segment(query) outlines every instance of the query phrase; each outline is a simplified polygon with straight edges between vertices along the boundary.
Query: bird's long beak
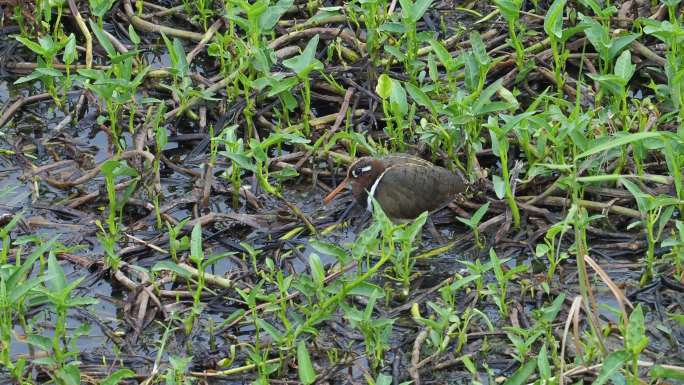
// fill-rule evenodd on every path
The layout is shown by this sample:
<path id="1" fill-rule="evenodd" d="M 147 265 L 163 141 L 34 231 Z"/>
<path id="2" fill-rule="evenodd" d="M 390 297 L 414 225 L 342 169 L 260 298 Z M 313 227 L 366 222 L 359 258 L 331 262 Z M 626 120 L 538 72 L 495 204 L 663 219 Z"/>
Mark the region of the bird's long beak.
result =
<path id="1" fill-rule="evenodd" d="M 349 178 L 345 178 L 335 189 L 326 196 L 323 200 L 325 204 L 329 204 L 332 199 L 338 194 L 346 187 L 349 182 Z"/>

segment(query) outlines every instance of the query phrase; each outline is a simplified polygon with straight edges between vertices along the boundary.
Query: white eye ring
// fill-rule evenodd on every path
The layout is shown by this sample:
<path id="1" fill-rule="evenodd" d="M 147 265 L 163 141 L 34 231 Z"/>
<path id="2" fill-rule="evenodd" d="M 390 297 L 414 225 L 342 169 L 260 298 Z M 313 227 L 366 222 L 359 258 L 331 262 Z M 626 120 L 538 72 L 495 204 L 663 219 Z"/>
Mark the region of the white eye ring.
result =
<path id="1" fill-rule="evenodd" d="M 357 178 L 358 176 L 356 172 L 356 169 L 352 169 L 351 173 L 352 177 Z"/>

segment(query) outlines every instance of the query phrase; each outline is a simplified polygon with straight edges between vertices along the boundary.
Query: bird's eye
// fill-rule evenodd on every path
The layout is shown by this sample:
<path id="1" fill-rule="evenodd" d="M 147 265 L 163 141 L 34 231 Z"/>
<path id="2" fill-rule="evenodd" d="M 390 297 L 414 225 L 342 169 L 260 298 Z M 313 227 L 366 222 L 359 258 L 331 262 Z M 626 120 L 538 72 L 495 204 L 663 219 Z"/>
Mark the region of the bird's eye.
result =
<path id="1" fill-rule="evenodd" d="M 362 174 L 371 170 L 374 167 L 369 166 L 366 166 L 362 167 L 358 167 L 352 170 L 352 175 L 354 178 L 358 178 Z"/>
<path id="2" fill-rule="evenodd" d="M 368 172 L 373 168 L 369 165 L 369 166 L 360 167 L 353 169 L 352 169 L 351 173 L 352 177 L 357 178 L 362 174 Z"/>
<path id="3" fill-rule="evenodd" d="M 354 178 L 358 178 L 363 173 L 363 169 L 360 167 L 358 167 L 352 170 L 352 175 Z"/>

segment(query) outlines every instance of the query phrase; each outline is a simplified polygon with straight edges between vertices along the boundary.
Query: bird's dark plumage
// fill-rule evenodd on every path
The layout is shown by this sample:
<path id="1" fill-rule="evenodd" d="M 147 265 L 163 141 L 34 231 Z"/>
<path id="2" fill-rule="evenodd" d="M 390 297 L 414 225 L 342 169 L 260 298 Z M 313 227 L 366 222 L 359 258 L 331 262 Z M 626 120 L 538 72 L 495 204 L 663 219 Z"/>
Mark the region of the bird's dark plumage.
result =
<path id="1" fill-rule="evenodd" d="M 465 184 L 463 178 L 447 169 L 440 167 L 420 158 L 405 154 L 394 154 L 379 158 L 364 157 L 353 163 L 349 168 L 347 177 L 336 190 L 330 193 L 325 199 L 327 203 L 348 183 L 352 183 L 352 191 L 354 196 L 361 205 L 369 210 L 373 209 L 368 198 L 368 194 L 372 194 L 389 217 L 396 221 L 402 221 L 414 219 L 425 211 L 432 212 L 443 208 L 458 194 L 465 190 Z"/>

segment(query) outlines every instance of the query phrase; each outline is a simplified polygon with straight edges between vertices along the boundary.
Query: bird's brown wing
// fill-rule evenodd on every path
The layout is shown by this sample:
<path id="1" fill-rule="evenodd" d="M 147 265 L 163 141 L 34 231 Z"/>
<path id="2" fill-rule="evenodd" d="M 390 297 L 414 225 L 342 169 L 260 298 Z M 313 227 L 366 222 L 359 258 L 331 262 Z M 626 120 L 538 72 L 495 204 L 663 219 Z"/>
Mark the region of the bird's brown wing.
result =
<path id="1" fill-rule="evenodd" d="M 431 164 L 427 165 L 408 163 L 394 166 L 387 168 L 375 189 L 374 196 L 382 205 L 384 210 L 388 216 L 399 219 L 411 219 L 416 217 L 424 211 L 433 211 L 442 207 L 450 202 L 456 195 L 464 190 L 464 183 L 460 177 L 448 170 Z"/>
<path id="2" fill-rule="evenodd" d="M 431 162 L 415 156 L 407 154 L 401 153 L 396 153 L 394 154 L 386 155 L 381 158 L 382 163 L 388 168 L 394 166 L 409 164 L 421 165 L 429 167 L 435 166 Z"/>

